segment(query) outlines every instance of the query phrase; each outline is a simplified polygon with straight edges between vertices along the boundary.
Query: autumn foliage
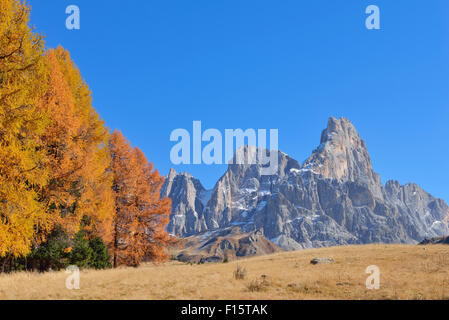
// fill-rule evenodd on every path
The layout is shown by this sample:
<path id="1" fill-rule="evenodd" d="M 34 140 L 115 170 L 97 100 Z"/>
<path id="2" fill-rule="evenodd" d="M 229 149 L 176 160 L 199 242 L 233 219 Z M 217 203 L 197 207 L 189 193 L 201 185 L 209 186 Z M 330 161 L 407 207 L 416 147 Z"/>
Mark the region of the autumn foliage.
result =
<path id="1" fill-rule="evenodd" d="M 104 226 L 104 221 L 111 221 L 114 208 L 113 198 L 110 190 L 112 186 L 112 175 L 107 169 L 110 162 L 110 157 L 107 147 L 109 136 L 108 131 L 91 105 L 91 95 L 78 70 L 73 64 L 67 51 L 59 47 L 46 53 L 45 58 L 49 72 L 48 80 L 48 89 L 40 102 L 40 108 L 53 119 L 41 137 L 41 144 L 45 149 L 47 157 L 47 164 L 50 173 L 48 184 L 42 189 L 41 199 L 49 210 L 60 214 L 53 214 L 55 224 L 62 226 L 68 233 L 73 235 L 77 232 L 82 221 L 85 229 L 89 230 L 93 234 L 102 232 L 105 238 L 110 237 L 110 229 Z"/>
<path id="2" fill-rule="evenodd" d="M 17 0 L 0 0 L 0 261 L 3 270 L 7 262 L 11 266 L 13 260 L 25 257 L 47 243 L 48 238 L 56 229 L 73 239 L 81 234 L 87 241 L 99 239 L 108 246 L 114 265 L 137 265 L 145 259 L 159 261 L 166 259 L 165 248 L 175 241 L 165 232 L 171 209 L 169 200 L 160 198 L 160 189 L 164 179 L 153 167 L 139 149 L 133 148 L 119 132 L 111 133 L 93 107 L 91 93 L 79 70 L 73 62 L 68 51 L 60 47 L 46 50 L 43 39 L 28 26 L 30 9 L 24 2 Z M 71 249 L 61 247 L 62 253 L 68 253 Z"/>
<path id="3" fill-rule="evenodd" d="M 37 242 L 36 233 L 45 233 L 51 230 L 51 218 L 43 203 L 39 201 L 39 193 L 48 181 L 49 173 L 46 163 L 46 156 L 44 151 L 39 145 L 39 138 L 48 123 L 48 116 L 37 109 L 38 101 L 46 89 L 41 83 L 46 73 L 43 56 L 44 52 L 44 46 L 41 37 L 32 33 L 28 25 L 29 8 L 17 1 L 9 0 L 0 0 L 0 216 L 0 256 L 20 256 L 28 253 L 32 245 Z"/>
<path id="4" fill-rule="evenodd" d="M 166 259 L 165 246 L 173 241 L 165 230 L 165 226 L 168 224 L 171 207 L 170 199 L 160 199 L 160 189 L 163 183 L 163 179 L 158 172 L 153 170 L 153 165 L 149 163 L 143 153 L 137 148 L 133 149 L 120 132 L 116 131 L 111 136 L 111 168 L 114 176 L 113 189 L 115 195 L 116 211 L 114 219 L 113 260 L 114 266 L 123 264 L 136 266 L 145 258 L 155 261 L 161 261 Z"/>

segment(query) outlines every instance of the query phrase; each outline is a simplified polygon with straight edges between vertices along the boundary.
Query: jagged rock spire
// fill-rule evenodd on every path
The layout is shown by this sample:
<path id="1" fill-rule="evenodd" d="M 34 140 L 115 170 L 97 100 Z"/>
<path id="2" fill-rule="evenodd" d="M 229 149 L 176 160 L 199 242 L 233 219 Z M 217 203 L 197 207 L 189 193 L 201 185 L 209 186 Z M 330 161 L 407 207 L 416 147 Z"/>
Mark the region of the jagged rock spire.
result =
<path id="1" fill-rule="evenodd" d="M 361 139 L 357 131 L 351 122 L 345 118 L 336 119 L 335 117 L 329 118 L 327 128 L 322 132 L 320 145 L 304 163 L 302 168 L 309 169 L 320 174 L 325 178 L 335 179 L 347 181 L 356 181 L 365 182 L 365 184 L 374 185 L 380 184 L 379 176 L 373 171 L 372 165 L 365 141 Z"/>

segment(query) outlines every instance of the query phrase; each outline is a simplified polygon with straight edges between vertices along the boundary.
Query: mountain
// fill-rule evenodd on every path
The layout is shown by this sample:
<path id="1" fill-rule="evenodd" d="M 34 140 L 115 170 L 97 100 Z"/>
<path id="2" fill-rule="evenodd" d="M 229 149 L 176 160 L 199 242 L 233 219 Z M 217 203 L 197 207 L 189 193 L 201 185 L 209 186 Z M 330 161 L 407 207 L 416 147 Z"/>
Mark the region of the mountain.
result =
<path id="1" fill-rule="evenodd" d="M 261 175 L 261 166 L 230 164 L 226 172 L 217 182 L 212 190 L 206 190 L 199 181 L 187 173 L 177 173 L 171 169 L 163 187 L 162 195 L 170 197 L 173 203 L 173 211 L 168 228 L 169 232 L 182 237 L 197 236 L 206 232 L 221 230 L 237 226 L 245 233 L 258 232 L 284 250 L 291 250 L 338 245 L 376 243 L 417 243 L 426 238 L 448 235 L 449 206 L 442 199 L 437 199 L 415 184 L 400 185 L 398 181 L 389 181 L 383 186 L 378 174 L 374 172 L 366 145 L 351 122 L 344 118 L 337 119 L 332 116 L 321 136 L 320 144 L 302 164 L 278 150 L 279 166 L 277 174 L 270 176 Z M 254 152 L 256 147 L 245 147 L 243 152 Z"/>

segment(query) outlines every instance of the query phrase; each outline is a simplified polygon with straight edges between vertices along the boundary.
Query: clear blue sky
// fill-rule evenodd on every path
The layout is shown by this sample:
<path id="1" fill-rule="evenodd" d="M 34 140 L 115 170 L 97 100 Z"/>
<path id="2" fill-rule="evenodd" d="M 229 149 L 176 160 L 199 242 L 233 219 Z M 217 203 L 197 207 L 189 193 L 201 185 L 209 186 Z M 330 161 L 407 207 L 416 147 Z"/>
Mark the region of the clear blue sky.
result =
<path id="1" fill-rule="evenodd" d="M 171 130 L 178 128 L 191 129 L 193 120 L 201 120 L 205 128 L 278 128 L 280 149 L 302 162 L 319 143 L 321 131 L 326 125 L 329 116 L 346 117 L 352 121 L 367 144 L 376 171 L 380 173 L 384 183 L 389 179 L 397 179 L 402 183 L 415 182 L 436 196 L 449 201 L 449 0 L 306 0 L 267 1 L 263 0 L 126 1 L 84 0 L 29 0 L 32 7 L 32 23 L 45 35 L 49 48 L 60 44 L 69 50 L 93 92 L 95 107 L 111 129 L 120 129 L 134 145 L 140 147 L 162 173 L 166 174 L 171 166 L 169 155 L 173 143 L 168 140 Z M 191 166 L 174 167 L 179 171 L 188 171 L 199 178 L 206 187 L 211 187 L 225 170 L 223 166 Z M 70 31 L 65 28 L 65 7 L 71 4 L 79 5 L 81 12 L 81 31 Z M 365 28 L 365 8 L 371 4 L 379 5 L 381 12 L 381 31 L 370 31 Z"/>

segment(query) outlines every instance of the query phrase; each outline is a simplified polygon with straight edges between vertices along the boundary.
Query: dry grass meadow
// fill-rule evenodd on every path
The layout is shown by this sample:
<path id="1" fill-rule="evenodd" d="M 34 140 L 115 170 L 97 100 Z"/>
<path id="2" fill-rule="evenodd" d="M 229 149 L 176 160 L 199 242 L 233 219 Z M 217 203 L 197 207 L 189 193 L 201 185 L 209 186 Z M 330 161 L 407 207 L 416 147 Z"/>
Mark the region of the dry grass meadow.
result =
<path id="1" fill-rule="evenodd" d="M 65 286 L 65 281 L 68 275 L 64 272 L 4 274 L 0 276 L 0 299 L 192 299 L 269 299 L 449 299 L 449 246 L 439 245 L 420 246 L 404 245 L 368 245 L 315 249 L 275 254 L 226 263 L 193 265 L 177 262 L 171 262 L 159 265 L 147 264 L 137 268 L 123 268 L 115 270 L 95 271 L 89 270 L 81 271 L 80 290 L 68 290 Z M 381 270 L 380 290 L 367 290 L 365 284 L 368 275 L 364 272 L 369 265 L 377 265 Z M 336 261 L 331 264 L 311 265 L 310 260 L 316 257 L 331 257 Z M 236 280 L 233 274 L 238 264 L 246 270 L 246 276 L 242 279 Z"/>

